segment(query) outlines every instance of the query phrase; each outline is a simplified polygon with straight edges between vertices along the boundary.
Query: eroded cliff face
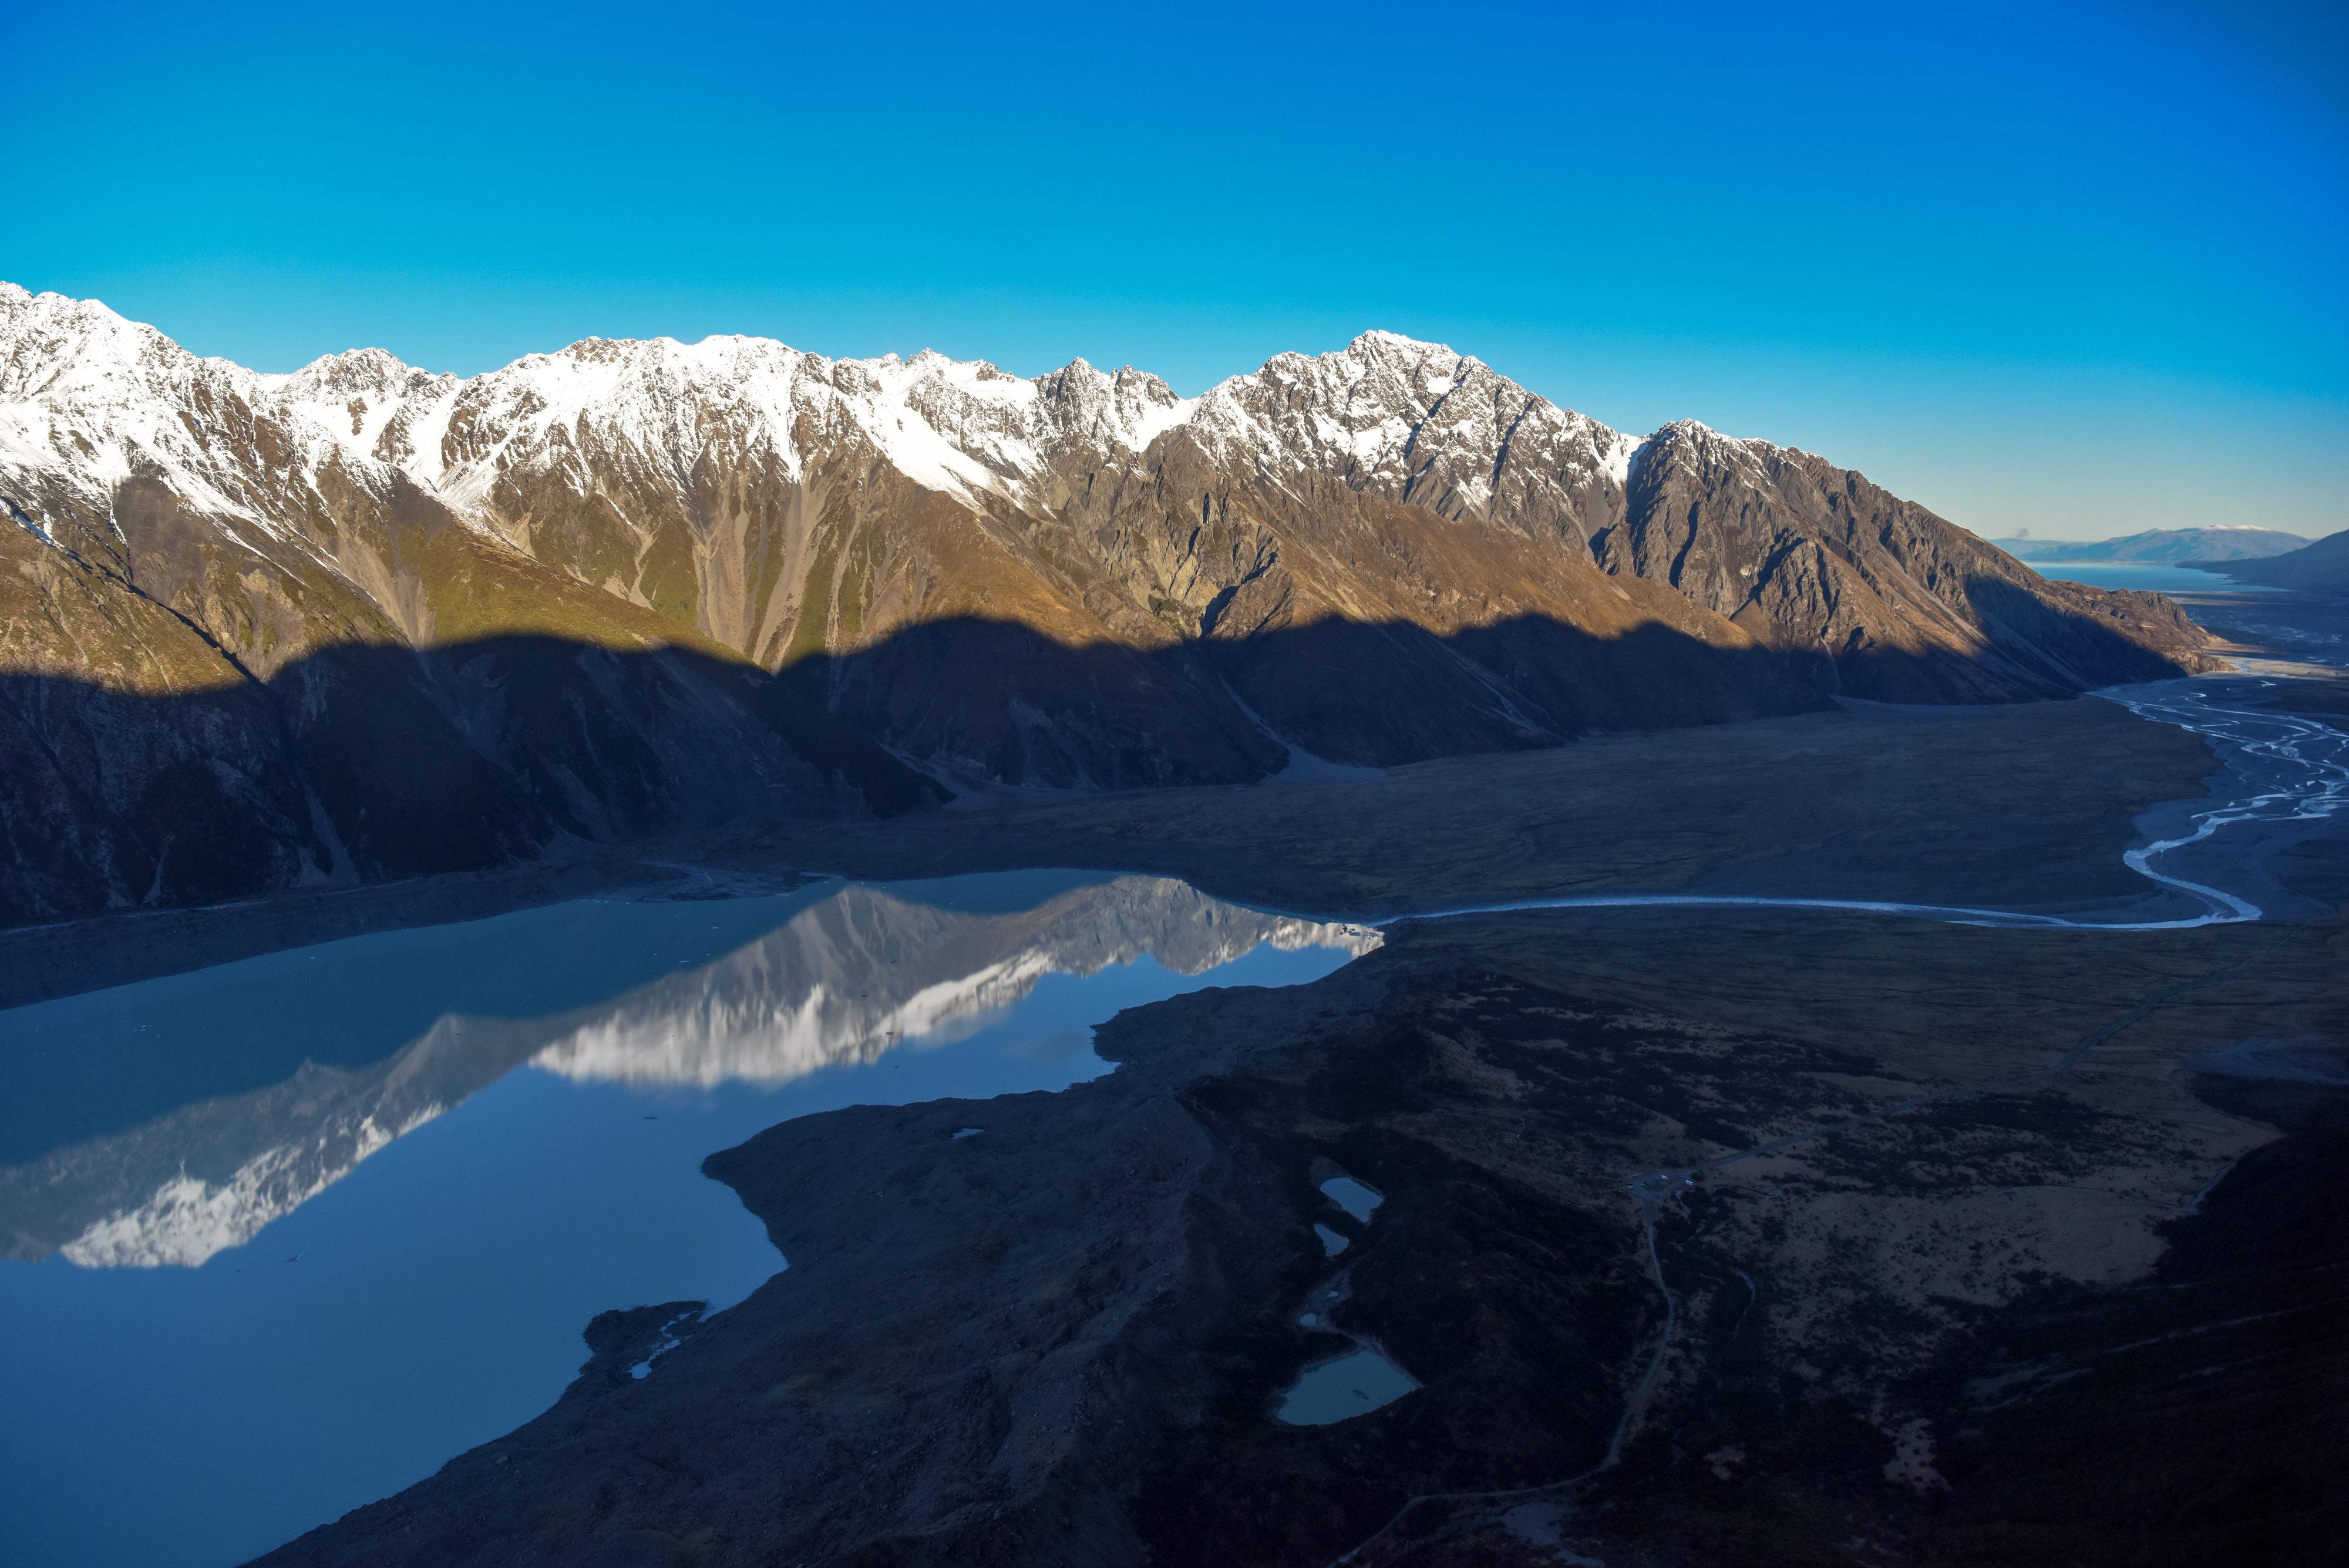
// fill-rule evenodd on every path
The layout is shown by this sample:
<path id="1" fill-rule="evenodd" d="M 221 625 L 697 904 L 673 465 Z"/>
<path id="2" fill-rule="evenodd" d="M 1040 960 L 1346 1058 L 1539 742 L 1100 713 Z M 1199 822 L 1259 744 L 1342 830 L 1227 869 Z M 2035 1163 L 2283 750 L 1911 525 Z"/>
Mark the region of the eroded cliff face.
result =
<path id="1" fill-rule="evenodd" d="M 1256 780 L 1307 753 L 1360 765 L 1559 742 L 1588 731 L 1716 722 L 1816 709 L 1837 691 L 1909 701 L 2017 701 L 2196 668 L 2201 637 L 2166 600 L 2049 584 L 1960 529 L 1810 455 L 1679 424 L 1641 441 L 1555 406 L 1451 349 L 1375 332 L 1322 357 L 1287 355 L 1187 400 L 1152 376 L 1074 364 L 1034 380 L 938 356 L 832 361 L 762 339 L 582 343 L 469 379 L 427 373 L 366 348 L 275 376 L 199 358 L 98 305 L 0 286 L 0 723 L 23 763 L 0 784 L 0 908 L 17 917 L 201 898 L 309 877 L 405 874 L 737 815 L 895 811 L 971 784 L 1091 789 Z"/>

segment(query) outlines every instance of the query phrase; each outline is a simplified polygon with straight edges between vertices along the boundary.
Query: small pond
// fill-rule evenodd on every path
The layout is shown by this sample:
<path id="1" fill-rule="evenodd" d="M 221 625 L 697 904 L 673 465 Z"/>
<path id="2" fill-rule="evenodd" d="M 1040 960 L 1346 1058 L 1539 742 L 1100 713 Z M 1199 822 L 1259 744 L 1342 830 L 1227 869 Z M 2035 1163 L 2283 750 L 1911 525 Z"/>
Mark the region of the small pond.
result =
<path id="1" fill-rule="evenodd" d="M 1292 1425 L 1328 1425 L 1382 1407 L 1421 1386 L 1387 1357 L 1372 1348 L 1361 1347 L 1306 1370 L 1282 1398 L 1275 1412 L 1278 1420 Z"/>
<path id="2" fill-rule="evenodd" d="M 1319 1189 L 1324 1196 L 1359 1222 L 1368 1223 L 1374 1210 L 1384 1201 L 1383 1195 L 1351 1177 L 1340 1176 L 1322 1182 Z"/>

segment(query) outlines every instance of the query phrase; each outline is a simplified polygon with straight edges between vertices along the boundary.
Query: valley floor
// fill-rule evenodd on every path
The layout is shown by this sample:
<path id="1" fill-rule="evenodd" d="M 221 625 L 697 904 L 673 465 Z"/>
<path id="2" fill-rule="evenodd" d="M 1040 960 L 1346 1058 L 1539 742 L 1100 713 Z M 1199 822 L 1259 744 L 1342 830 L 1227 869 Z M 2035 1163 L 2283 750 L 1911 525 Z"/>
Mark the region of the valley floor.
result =
<path id="1" fill-rule="evenodd" d="M 150 911 L 0 931 L 0 1005 L 14 1005 L 336 937 L 481 916 L 569 898 L 647 893 L 686 883 L 709 893 L 792 885 L 814 873 L 895 878 L 1043 865 L 1177 875 L 1221 896 L 1288 909 L 1382 918 L 1410 910 L 1559 892 L 1757 892 L 2113 911 L 2143 904 L 2149 888 L 2119 861 L 2138 815 L 2165 801 L 2199 798 L 2222 765 L 2195 735 L 2087 700 L 1970 709 L 1883 708 L 1599 738 L 1568 748 L 1438 761 L 1350 781 L 1018 799 L 883 822 L 783 824 L 649 845 L 587 846 L 536 865 L 366 887 L 302 889 L 208 909 Z"/>
<path id="2" fill-rule="evenodd" d="M 955 1139 L 969 1104 L 856 1108 L 787 1122 L 712 1159 L 792 1266 L 631 1379 L 647 1324 L 599 1320 L 595 1359 L 545 1416 L 409 1490 L 290 1543 L 270 1563 L 1838 1563 L 2321 1562 L 2349 1534 L 2349 1262 L 2336 1212 L 2349 1144 L 2349 817 L 2310 815 L 2199 847 L 2194 880 L 2255 888 L 2267 919 L 2151 931 L 1995 929 L 1837 910 L 1544 909 L 1399 920 L 1382 949 L 1309 987 L 1204 992 L 1123 1012 L 1099 1037 L 1118 1072 L 1061 1092 L 988 1101 L 986 1138 Z M 23 1002 L 285 943 L 601 890 L 709 896 L 827 872 L 884 877 L 1043 864 L 1172 872 L 1227 898 L 1361 919 L 1567 892 L 1632 890 L 1956 904 L 2114 921 L 2179 919 L 2199 906 L 2124 867 L 2121 851 L 2257 779 L 2192 732 L 2090 701 L 1933 712 L 1883 709 L 1599 740 L 1561 751 L 1428 763 L 1374 779 L 1010 803 L 885 824 L 759 830 L 516 873 L 0 934 L 0 969 Z M 1280 1426 L 1268 1411 L 1302 1367 L 1368 1342 L 1422 1385 L 1386 1407 L 1329 1427 Z M 2339 679 L 2306 668 L 2240 679 L 2230 698 L 2251 713 L 2349 714 Z M 1318 1187 L 1345 1173 L 1387 1197 L 1366 1222 L 1331 1207 Z"/>

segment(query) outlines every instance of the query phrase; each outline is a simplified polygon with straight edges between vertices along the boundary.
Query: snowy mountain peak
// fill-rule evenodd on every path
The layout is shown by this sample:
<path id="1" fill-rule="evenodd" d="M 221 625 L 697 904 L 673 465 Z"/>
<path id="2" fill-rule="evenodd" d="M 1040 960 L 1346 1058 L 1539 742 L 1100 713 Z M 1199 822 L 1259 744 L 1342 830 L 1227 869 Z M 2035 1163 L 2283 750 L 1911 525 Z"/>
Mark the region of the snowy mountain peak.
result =
<path id="1" fill-rule="evenodd" d="M 260 378 L 264 387 L 274 382 L 282 398 L 306 419 L 329 431 L 340 444 L 363 453 L 371 451 L 376 435 L 400 411 L 401 405 L 450 395 L 460 383 L 460 378 L 417 369 L 380 348 L 361 348 L 322 358 L 283 378 Z"/>
<path id="2" fill-rule="evenodd" d="M 1690 448 L 1698 462 L 1756 464 L 1771 454 L 1793 451 L 1761 439 L 1731 437 L 1697 420 L 1682 419 L 1668 422 L 1657 431 L 1650 443 L 1659 448 Z"/>
<path id="3" fill-rule="evenodd" d="M 148 384 L 161 379 L 185 379 L 202 362 L 230 369 L 225 361 L 200 361 L 151 326 L 130 322 L 97 300 L 79 300 L 51 293 L 33 295 L 12 284 L 0 298 L 0 397 L 36 396 L 62 377 L 79 386 L 122 378 Z"/>
<path id="4" fill-rule="evenodd" d="M 1034 380 L 926 348 L 909 358 L 828 359 L 764 337 L 717 335 L 701 340 L 587 338 L 471 379 L 427 372 L 375 348 L 326 356 L 289 375 L 260 375 L 220 360 L 197 360 L 164 336 L 91 302 L 9 286 L 0 296 L 0 443 L 16 464 L 66 472 L 91 502 L 125 472 L 152 468 L 184 496 L 274 529 L 283 521 L 238 500 L 253 454 L 214 451 L 203 438 L 199 383 L 281 426 L 309 472 L 332 461 L 355 472 L 397 469 L 467 515 L 481 516 L 497 487 L 532 474 L 567 474 L 570 489 L 588 491 L 595 452 L 632 452 L 632 470 L 683 475 L 707 449 L 766 453 L 784 475 L 804 474 L 817 457 L 806 444 L 847 439 L 924 486 L 975 504 L 986 494 L 1030 506 L 1044 469 L 1067 458 L 1094 468 L 1132 463 L 1169 431 L 1189 427 L 1210 451 L 1248 451 L 1248 467 L 1294 474 L 1318 472 L 1414 500 L 1479 516 L 1525 460 L 1621 484 L 1633 442 L 1533 395 L 1449 347 L 1375 329 L 1322 355 L 1283 354 L 1191 400 L 1131 366 L 1105 373 L 1081 358 Z"/>
<path id="5" fill-rule="evenodd" d="M 1358 351 L 1372 346 L 1393 348 L 1414 354 L 1431 353 L 1457 358 L 1447 346 L 1413 338 L 1405 335 L 1381 328 L 1372 328 L 1359 334 L 1349 345 L 1350 349 Z"/>

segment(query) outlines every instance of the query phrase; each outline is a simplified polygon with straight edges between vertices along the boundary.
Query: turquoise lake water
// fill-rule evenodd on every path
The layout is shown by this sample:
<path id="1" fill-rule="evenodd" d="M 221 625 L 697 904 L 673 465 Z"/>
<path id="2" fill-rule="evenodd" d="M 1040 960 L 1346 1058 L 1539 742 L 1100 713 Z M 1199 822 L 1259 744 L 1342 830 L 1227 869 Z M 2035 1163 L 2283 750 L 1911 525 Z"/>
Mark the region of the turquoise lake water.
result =
<path id="1" fill-rule="evenodd" d="M 688 902 L 582 901 L 480 921 L 360 937 L 0 1013 L 0 1563 L 220 1568 L 410 1483 L 545 1409 L 586 1357 L 580 1332 L 600 1310 L 694 1298 L 730 1306 L 786 1265 L 731 1190 L 698 1173 L 701 1158 L 784 1119 L 845 1106 L 1058 1090 L 1106 1071 L 1090 1031 L 1122 1009 L 1209 984 L 1291 985 L 1319 978 L 1376 943 L 1365 929 L 1258 914 L 1162 878 L 1024 873 L 894 885 L 823 884 L 784 897 Z"/>
<path id="2" fill-rule="evenodd" d="M 2281 591 L 2235 582 L 2223 575 L 2177 565 L 2122 561 L 2118 562 L 2059 562 L 2026 563 L 2046 578 L 2073 581 L 2106 589 L 2133 589 L 2173 594 L 2187 593 L 2266 593 Z"/>

